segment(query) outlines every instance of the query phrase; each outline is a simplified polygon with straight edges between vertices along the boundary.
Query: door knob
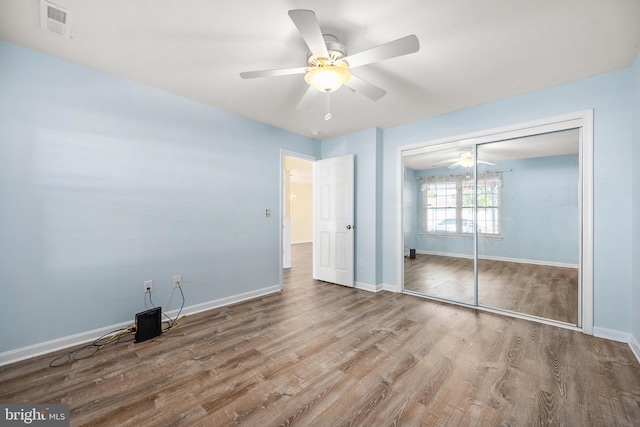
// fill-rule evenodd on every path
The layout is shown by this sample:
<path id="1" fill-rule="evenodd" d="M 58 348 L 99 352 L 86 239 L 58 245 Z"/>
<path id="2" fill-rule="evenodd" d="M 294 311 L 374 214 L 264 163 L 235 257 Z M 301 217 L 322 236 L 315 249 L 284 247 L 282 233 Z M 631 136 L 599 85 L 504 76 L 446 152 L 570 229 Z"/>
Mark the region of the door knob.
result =
<path id="1" fill-rule="evenodd" d="M 351 225 L 347 225 L 346 228 L 348 230 L 349 230 L 353 227 Z"/>

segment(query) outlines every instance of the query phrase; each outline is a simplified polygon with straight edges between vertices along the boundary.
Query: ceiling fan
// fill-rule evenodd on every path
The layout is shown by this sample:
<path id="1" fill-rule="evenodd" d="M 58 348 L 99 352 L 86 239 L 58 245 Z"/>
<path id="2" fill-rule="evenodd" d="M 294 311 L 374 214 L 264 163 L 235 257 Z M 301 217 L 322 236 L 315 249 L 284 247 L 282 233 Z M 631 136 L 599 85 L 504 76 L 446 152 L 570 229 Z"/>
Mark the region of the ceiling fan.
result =
<path id="1" fill-rule="evenodd" d="M 351 69 L 376 62 L 416 52 L 419 50 L 419 41 L 415 35 L 410 35 L 369 49 L 349 56 L 345 47 L 336 37 L 330 34 L 323 34 L 315 13 L 310 10 L 297 9 L 287 12 L 297 28 L 310 51 L 307 56 L 307 66 L 295 68 L 241 72 L 240 77 L 247 79 L 297 74 L 305 74 L 305 80 L 309 85 L 307 91 L 295 108 L 300 109 L 307 105 L 319 91 L 326 93 L 326 111 L 325 120 L 329 120 L 331 116 L 330 111 L 329 94 L 344 85 L 355 92 L 359 93 L 373 100 L 377 100 L 386 94 L 385 90 L 352 74 Z"/>
<path id="2" fill-rule="evenodd" d="M 447 167 L 450 169 L 454 169 L 460 166 L 467 168 L 473 167 L 474 163 L 474 155 L 473 151 L 469 150 L 464 152 L 460 154 L 458 158 L 454 159 L 447 160 L 447 162 L 454 162 Z M 495 165 L 495 163 L 488 162 L 479 160 L 477 160 L 477 163 L 491 165 Z"/>

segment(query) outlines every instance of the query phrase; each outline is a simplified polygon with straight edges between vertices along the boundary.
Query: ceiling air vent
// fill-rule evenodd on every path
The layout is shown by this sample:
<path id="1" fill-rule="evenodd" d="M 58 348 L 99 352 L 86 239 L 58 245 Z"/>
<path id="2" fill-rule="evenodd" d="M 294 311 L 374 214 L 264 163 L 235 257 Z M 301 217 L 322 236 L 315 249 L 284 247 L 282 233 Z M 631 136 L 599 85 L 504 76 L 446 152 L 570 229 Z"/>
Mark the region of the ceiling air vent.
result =
<path id="1" fill-rule="evenodd" d="M 73 13 L 61 7 L 43 0 L 40 3 L 41 27 L 43 30 L 57 34 L 64 37 L 70 38 L 71 34 L 71 29 L 73 18 Z"/>

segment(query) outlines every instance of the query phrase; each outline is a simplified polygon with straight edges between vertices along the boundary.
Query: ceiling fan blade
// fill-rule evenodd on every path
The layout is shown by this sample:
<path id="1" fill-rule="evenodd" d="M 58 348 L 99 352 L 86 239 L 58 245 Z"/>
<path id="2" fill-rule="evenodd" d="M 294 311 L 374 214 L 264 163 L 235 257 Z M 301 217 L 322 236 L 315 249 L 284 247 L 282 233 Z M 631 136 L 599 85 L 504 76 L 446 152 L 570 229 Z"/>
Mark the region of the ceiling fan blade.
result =
<path id="1" fill-rule="evenodd" d="M 454 169 L 460 166 L 461 164 L 461 162 L 459 161 L 457 161 L 454 163 L 447 167 L 450 169 Z"/>
<path id="2" fill-rule="evenodd" d="M 240 73 L 240 77 L 244 79 L 249 79 L 265 77 L 269 77 L 286 75 L 299 74 L 303 74 L 307 72 L 307 67 L 301 67 L 297 68 L 279 69 L 266 70 L 243 72 Z"/>
<path id="3" fill-rule="evenodd" d="M 476 162 L 478 163 L 490 165 L 495 165 L 495 163 L 488 162 L 479 160 Z"/>
<path id="4" fill-rule="evenodd" d="M 307 90 L 298 103 L 296 107 L 296 110 L 300 110 L 306 108 L 316 96 L 320 92 L 312 86 L 308 86 Z"/>
<path id="5" fill-rule="evenodd" d="M 372 48 L 346 57 L 344 60 L 348 63 L 350 68 L 356 67 L 404 55 L 416 52 L 418 51 L 420 47 L 418 39 L 415 35 L 410 35 Z"/>
<path id="6" fill-rule="evenodd" d="M 329 54 L 316 16 L 314 12 L 310 10 L 297 9 L 295 10 L 290 10 L 288 13 L 293 22 L 296 26 L 302 37 L 312 53 L 318 57 L 323 58 L 329 58 Z"/>
<path id="7" fill-rule="evenodd" d="M 352 74 L 348 82 L 344 84 L 344 86 L 375 101 L 379 99 L 387 93 L 385 90 L 366 81 Z"/>

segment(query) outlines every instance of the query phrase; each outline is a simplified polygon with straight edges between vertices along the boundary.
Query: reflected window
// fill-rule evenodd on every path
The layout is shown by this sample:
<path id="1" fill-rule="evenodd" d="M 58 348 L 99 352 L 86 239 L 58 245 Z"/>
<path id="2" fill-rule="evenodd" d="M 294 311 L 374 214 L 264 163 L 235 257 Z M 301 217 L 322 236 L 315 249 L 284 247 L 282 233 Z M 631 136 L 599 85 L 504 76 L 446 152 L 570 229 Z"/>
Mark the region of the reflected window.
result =
<path id="1" fill-rule="evenodd" d="M 450 176 L 431 176 L 424 179 L 421 185 L 421 189 L 423 200 L 423 234 L 447 234 L 470 235 L 474 233 L 474 220 L 473 216 L 474 204 L 474 179 L 471 175 Z M 477 182 L 477 229 L 480 234 L 496 236 L 500 236 L 500 189 L 502 185 L 502 177 L 500 173 L 480 175 Z"/>

